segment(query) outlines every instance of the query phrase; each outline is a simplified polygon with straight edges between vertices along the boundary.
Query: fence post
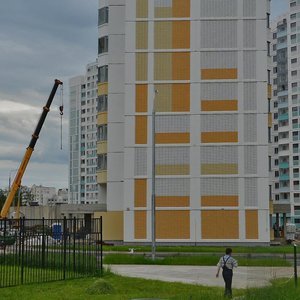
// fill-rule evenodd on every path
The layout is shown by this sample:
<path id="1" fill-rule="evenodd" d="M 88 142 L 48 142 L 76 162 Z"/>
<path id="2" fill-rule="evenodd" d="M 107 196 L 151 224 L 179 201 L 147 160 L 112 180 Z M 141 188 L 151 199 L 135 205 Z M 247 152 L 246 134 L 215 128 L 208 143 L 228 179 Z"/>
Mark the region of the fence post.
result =
<path id="1" fill-rule="evenodd" d="M 101 275 L 103 275 L 103 241 L 102 226 L 102 215 L 100 218 L 100 267 Z"/>
<path id="2" fill-rule="evenodd" d="M 75 258 L 76 250 L 76 244 L 75 240 L 76 236 L 76 217 L 74 217 L 73 220 L 73 271 L 75 275 L 76 267 L 76 256 Z"/>
<path id="3" fill-rule="evenodd" d="M 46 267 L 45 266 L 45 220 L 43 216 L 42 221 L 42 268 Z"/>
<path id="4" fill-rule="evenodd" d="M 66 240 L 67 232 L 67 221 L 66 216 L 64 216 L 63 225 L 63 243 L 64 259 L 63 257 L 64 261 L 63 262 L 64 264 L 63 269 L 64 267 L 63 276 L 64 281 L 66 278 L 66 244 L 67 238 Z"/>
<path id="5" fill-rule="evenodd" d="M 297 280 L 298 282 L 297 277 L 297 251 L 296 247 L 297 247 L 295 243 L 294 245 L 294 275 L 295 283 L 295 287 L 297 287 Z"/>
<path id="6" fill-rule="evenodd" d="M 25 232 L 25 217 L 24 217 L 20 219 L 21 227 L 20 225 L 21 237 L 21 269 L 21 284 L 25 283 L 24 282 L 24 256 Z"/>

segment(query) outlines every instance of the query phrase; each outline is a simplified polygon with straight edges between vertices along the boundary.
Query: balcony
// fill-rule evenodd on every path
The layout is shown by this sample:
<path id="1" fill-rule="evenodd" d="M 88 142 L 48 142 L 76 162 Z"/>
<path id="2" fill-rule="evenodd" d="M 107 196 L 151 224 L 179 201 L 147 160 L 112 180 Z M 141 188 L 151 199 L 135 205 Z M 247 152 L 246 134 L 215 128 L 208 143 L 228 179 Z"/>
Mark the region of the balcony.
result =
<path id="1" fill-rule="evenodd" d="M 279 91 L 277 94 L 278 97 L 285 96 L 289 95 L 288 94 L 288 90 L 281 90 L 283 91 Z"/>
<path id="2" fill-rule="evenodd" d="M 288 113 L 284 113 L 286 114 L 282 114 L 278 116 L 278 120 L 281 121 L 288 120 L 289 118 L 289 117 Z"/>
<path id="3" fill-rule="evenodd" d="M 279 168 L 284 169 L 285 169 L 289 168 L 289 162 L 280 162 L 279 164 Z"/>
<path id="4" fill-rule="evenodd" d="M 290 179 L 289 174 L 281 174 L 283 175 L 279 175 L 279 180 L 282 181 L 286 181 Z"/>
<path id="5" fill-rule="evenodd" d="M 282 193 L 290 192 L 290 190 L 289 186 L 285 187 L 281 187 L 279 188 L 279 192 Z"/>

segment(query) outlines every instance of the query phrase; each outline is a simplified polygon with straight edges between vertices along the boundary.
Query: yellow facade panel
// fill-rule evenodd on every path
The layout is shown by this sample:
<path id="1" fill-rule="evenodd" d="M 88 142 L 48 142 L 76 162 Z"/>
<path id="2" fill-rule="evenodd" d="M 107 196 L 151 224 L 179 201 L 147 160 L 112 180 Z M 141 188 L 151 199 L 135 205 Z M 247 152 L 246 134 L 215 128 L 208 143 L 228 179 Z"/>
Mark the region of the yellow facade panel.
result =
<path id="1" fill-rule="evenodd" d="M 136 53 L 136 80 L 139 81 L 147 81 L 148 77 L 148 54 L 146 53 Z"/>
<path id="2" fill-rule="evenodd" d="M 189 18 L 190 16 L 190 11 L 191 9 L 190 4 L 190 0 L 172 0 L 172 16 L 175 18 Z"/>
<path id="3" fill-rule="evenodd" d="M 108 241 L 123 241 L 124 239 L 124 222 L 123 211 L 112 211 L 108 212 L 94 212 L 94 218 L 98 218 L 102 217 L 102 225 L 105 230 L 103 230 L 103 240 Z"/>
<path id="4" fill-rule="evenodd" d="M 137 239 L 146 239 L 147 237 L 146 224 L 147 226 L 147 218 L 146 211 L 135 211 L 134 214 L 134 238 Z"/>
<path id="5" fill-rule="evenodd" d="M 172 78 L 170 79 L 177 80 L 190 80 L 190 53 L 188 52 L 183 52 L 181 53 L 173 53 L 172 56 Z"/>
<path id="6" fill-rule="evenodd" d="M 156 196 L 155 199 L 156 207 L 189 207 L 190 205 L 190 197 L 188 196 Z"/>
<path id="7" fill-rule="evenodd" d="M 230 69 L 202 69 L 201 72 L 201 76 L 202 80 L 213 80 L 232 79 L 237 79 L 238 77 L 238 71 L 236 68 L 232 68 Z"/>
<path id="8" fill-rule="evenodd" d="M 107 141 L 98 141 L 97 144 L 97 154 L 103 154 L 107 153 Z"/>
<path id="9" fill-rule="evenodd" d="M 190 211 L 156 211 L 156 239 L 190 239 Z"/>
<path id="10" fill-rule="evenodd" d="M 239 197 L 236 195 L 210 195 L 208 196 L 201 196 L 201 206 L 206 207 L 225 207 L 238 206 L 239 204 Z"/>
<path id="11" fill-rule="evenodd" d="M 155 13 L 154 11 L 155 17 L 156 18 L 172 18 L 172 7 L 155 7 Z"/>
<path id="12" fill-rule="evenodd" d="M 204 175 L 212 175 L 231 174 L 238 174 L 238 164 L 232 164 L 220 163 L 218 164 L 201 164 L 201 174 Z"/>
<path id="13" fill-rule="evenodd" d="M 147 112 L 148 110 L 148 85 L 146 84 L 138 84 L 136 85 L 136 89 L 135 98 L 136 102 L 135 109 L 136 107 L 136 112 Z"/>
<path id="14" fill-rule="evenodd" d="M 239 214 L 238 210 L 203 210 L 201 213 L 201 219 L 202 239 L 222 239 L 220 240 L 229 239 L 239 239 Z"/>
<path id="15" fill-rule="evenodd" d="M 190 166 L 187 164 L 170 165 L 166 165 L 158 164 L 160 165 L 156 165 L 156 175 L 189 175 L 190 171 Z"/>
<path id="16" fill-rule="evenodd" d="M 173 84 L 172 87 L 172 96 L 173 94 L 172 101 L 172 111 L 175 112 L 189 112 L 190 110 L 190 84 Z"/>
<path id="17" fill-rule="evenodd" d="M 107 124 L 108 120 L 108 113 L 106 112 L 100 112 L 102 113 L 98 113 L 97 116 L 97 125 L 100 125 Z"/>
<path id="18" fill-rule="evenodd" d="M 186 143 L 190 143 L 190 133 L 156 133 L 155 136 L 155 142 L 158 144 L 169 144 Z"/>
<path id="19" fill-rule="evenodd" d="M 105 170 L 101 170 L 103 171 L 97 171 L 97 183 L 100 184 L 106 184 L 107 182 L 107 171 Z"/>
<path id="20" fill-rule="evenodd" d="M 147 180 L 145 179 L 135 179 L 134 182 L 134 206 L 137 207 L 146 207 L 147 205 Z"/>
<path id="21" fill-rule="evenodd" d="M 172 80 L 172 54 L 170 53 L 154 53 L 154 80 Z"/>
<path id="22" fill-rule="evenodd" d="M 154 48 L 157 49 L 172 49 L 172 22 L 170 21 L 158 21 L 154 23 Z"/>
<path id="23" fill-rule="evenodd" d="M 268 127 L 271 128 L 272 128 L 272 113 L 268 113 Z"/>
<path id="24" fill-rule="evenodd" d="M 190 47 L 190 21 L 176 21 L 172 22 L 173 28 L 172 43 L 172 47 L 169 48 L 178 49 L 189 49 Z"/>
<path id="25" fill-rule="evenodd" d="M 246 239 L 257 239 L 259 238 L 258 227 L 258 211 L 256 210 L 246 210 L 245 213 L 245 219 L 246 235 Z"/>
<path id="26" fill-rule="evenodd" d="M 272 97 L 272 85 L 270 84 L 268 84 L 268 94 L 267 92 L 268 96 L 268 99 L 271 99 Z"/>
<path id="27" fill-rule="evenodd" d="M 136 0 L 136 17 L 139 18 L 147 18 L 148 16 L 148 0 Z"/>
<path id="28" fill-rule="evenodd" d="M 238 141 L 238 132 L 202 132 L 201 135 L 201 142 L 204 143 L 237 143 Z"/>
<path id="29" fill-rule="evenodd" d="M 106 82 L 104 83 L 98 83 L 98 96 L 105 95 L 109 94 L 108 93 L 108 83 Z"/>
<path id="30" fill-rule="evenodd" d="M 138 144 L 147 144 L 147 116 L 136 116 L 135 119 L 135 143 Z"/>
<path id="31" fill-rule="evenodd" d="M 201 103 L 201 110 L 204 111 L 238 111 L 238 101 L 236 100 L 202 100 Z"/>
<path id="32" fill-rule="evenodd" d="M 148 22 L 136 22 L 136 49 L 148 49 Z"/>
<path id="33" fill-rule="evenodd" d="M 155 97 L 155 111 L 158 112 L 171 112 L 172 110 L 172 85 L 170 84 L 158 84 L 154 86 L 156 87 L 155 88 L 158 92 Z"/>

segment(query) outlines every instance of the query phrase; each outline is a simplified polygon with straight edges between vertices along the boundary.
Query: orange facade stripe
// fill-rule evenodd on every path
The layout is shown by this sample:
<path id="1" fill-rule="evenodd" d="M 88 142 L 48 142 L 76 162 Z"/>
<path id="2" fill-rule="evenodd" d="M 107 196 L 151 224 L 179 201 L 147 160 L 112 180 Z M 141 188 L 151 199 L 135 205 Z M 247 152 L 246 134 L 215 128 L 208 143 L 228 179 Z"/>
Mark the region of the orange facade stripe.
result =
<path id="1" fill-rule="evenodd" d="M 236 100 L 202 100 L 201 103 L 201 110 L 204 111 L 237 111 L 238 109 L 238 101 Z"/>
<path id="2" fill-rule="evenodd" d="M 175 49 L 189 49 L 190 47 L 190 21 L 175 21 L 173 22 L 172 23 L 172 48 Z"/>
<path id="3" fill-rule="evenodd" d="M 227 69 L 202 69 L 201 72 L 201 76 L 202 80 L 212 80 L 231 79 L 237 79 L 238 77 L 238 72 L 236 68 L 229 68 Z"/>
<path id="4" fill-rule="evenodd" d="M 172 79 L 175 80 L 190 80 L 190 53 L 188 52 L 184 52 L 180 53 L 173 53 L 172 56 Z"/>
<path id="5" fill-rule="evenodd" d="M 190 239 L 190 211 L 167 211 L 156 211 L 156 239 Z"/>
<path id="6" fill-rule="evenodd" d="M 134 206 L 137 207 L 146 207 L 147 205 L 147 180 L 145 179 L 135 179 L 134 182 Z"/>
<path id="7" fill-rule="evenodd" d="M 172 8 L 172 14 L 174 18 L 179 18 L 190 17 L 190 11 L 191 9 L 190 4 L 190 0 L 173 0 L 172 3 L 173 3 Z"/>
<path id="8" fill-rule="evenodd" d="M 190 197 L 188 196 L 157 196 L 155 197 L 156 207 L 189 207 L 190 205 Z"/>
<path id="9" fill-rule="evenodd" d="M 135 119 L 135 143 L 138 144 L 147 144 L 147 116 L 136 116 Z"/>
<path id="10" fill-rule="evenodd" d="M 157 144 L 167 144 L 186 143 L 190 143 L 190 133 L 156 133 L 155 136 L 155 140 Z"/>
<path id="11" fill-rule="evenodd" d="M 245 213 L 246 239 L 257 239 L 259 238 L 258 227 L 258 211 L 256 210 L 246 210 Z"/>
<path id="12" fill-rule="evenodd" d="M 148 110 L 147 103 L 148 105 L 148 85 L 146 84 L 139 84 L 137 85 L 136 86 L 136 112 L 147 112 Z"/>
<path id="13" fill-rule="evenodd" d="M 222 239 L 220 240 L 229 239 L 239 239 L 239 210 L 203 210 L 201 213 L 201 219 L 202 239 Z"/>
<path id="14" fill-rule="evenodd" d="M 201 135 L 201 142 L 204 143 L 234 143 L 238 142 L 238 132 L 202 132 Z"/>
<path id="15" fill-rule="evenodd" d="M 239 197 L 236 195 L 230 195 L 232 196 L 224 195 L 211 195 L 209 196 L 201 196 L 201 206 L 210 207 L 217 207 L 222 206 L 220 207 L 227 206 L 238 206 L 239 204 L 239 200 L 238 202 Z"/>
<path id="16" fill-rule="evenodd" d="M 189 112 L 190 110 L 190 84 L 172 84 L 172 111 L 175 112 Z"/>
<path id="17" fill-rule="evenodd" d="M 135 211 L 134 214 L 134 238 L 137 239 L 146 239 L 147 235 L 146 226 L 147 222 L 147 218 L 146 211 Z"/>

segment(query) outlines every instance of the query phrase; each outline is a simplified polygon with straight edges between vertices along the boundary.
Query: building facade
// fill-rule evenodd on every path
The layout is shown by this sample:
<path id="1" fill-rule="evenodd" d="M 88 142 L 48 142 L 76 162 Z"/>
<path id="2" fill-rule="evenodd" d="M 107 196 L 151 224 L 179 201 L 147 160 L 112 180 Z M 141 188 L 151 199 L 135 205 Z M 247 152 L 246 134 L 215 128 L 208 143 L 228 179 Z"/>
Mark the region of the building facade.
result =
<path id="1" fill-rule="evenodd" d="M 31 192 L 33 196 L 33 198 L 32 200 L 38 205 L 46 206 L 50 204 L 56 197 L 56 188 L 54 187 L 47 187 L 40 185 L 33 185 L 31 188 Z"/>
<path id="2" fill-rule="evenodd" d="M 283 225 L 288 221 L 295 223 L 300 227 L 300 201 L 299 156 L 300 150 L 299 146 L 300 134 L 299 128 L 300 101 L 299 94 L 300 80 L 299 65 L 300 43 L 300 2 L 290 0 L 290 11 L 276 20 L 272 26 L 273 39 L 272 46 L 273 68 L 272 72 L 273 76 L 273 96 L 271 109 L 273 113 L 273 122 L 272 139 L 273 145 L 272 162 L 272 179 L 273 177 L 272 191 L 274 202 L 274 211 L 278 225 Z"/>
<path id="3" fill-rule="evenodd" d="M 101 199 L 105 199 L 108 211 L 123 219 L 123 241 L 128 242 L 151 242 L 152 152 L 152 122 L 151 111 L 155 109 L 155 157 L 156 241 L 162 242 L 203 243 L 219 242 L 266 243 L 270 240 L 269 212 L 268 127 L 268 98 L 271 98 L 267 71 L 269 42 L 268 44 L 270 0 L 185 0 L 99 0 L 98 77 L 98 112 L 97 121 L 98 139 L 97 146 L 98 162 L 97 179 Z"/>
<path id="4" fill-rule="evenodd" d="M 96 175 L 97 167 L 97 127 L 96 123 L 97 115 L 97 89 L 98 73 L 97 61 L 87 65 L 85 76 L 79 76 L 71 78 L 69 82 L 70 96 L 70 120 L 69 143 L 70 148 L 69 167 L 69 204 L 90 204 L 99 203 L 99 195 Z"/>

